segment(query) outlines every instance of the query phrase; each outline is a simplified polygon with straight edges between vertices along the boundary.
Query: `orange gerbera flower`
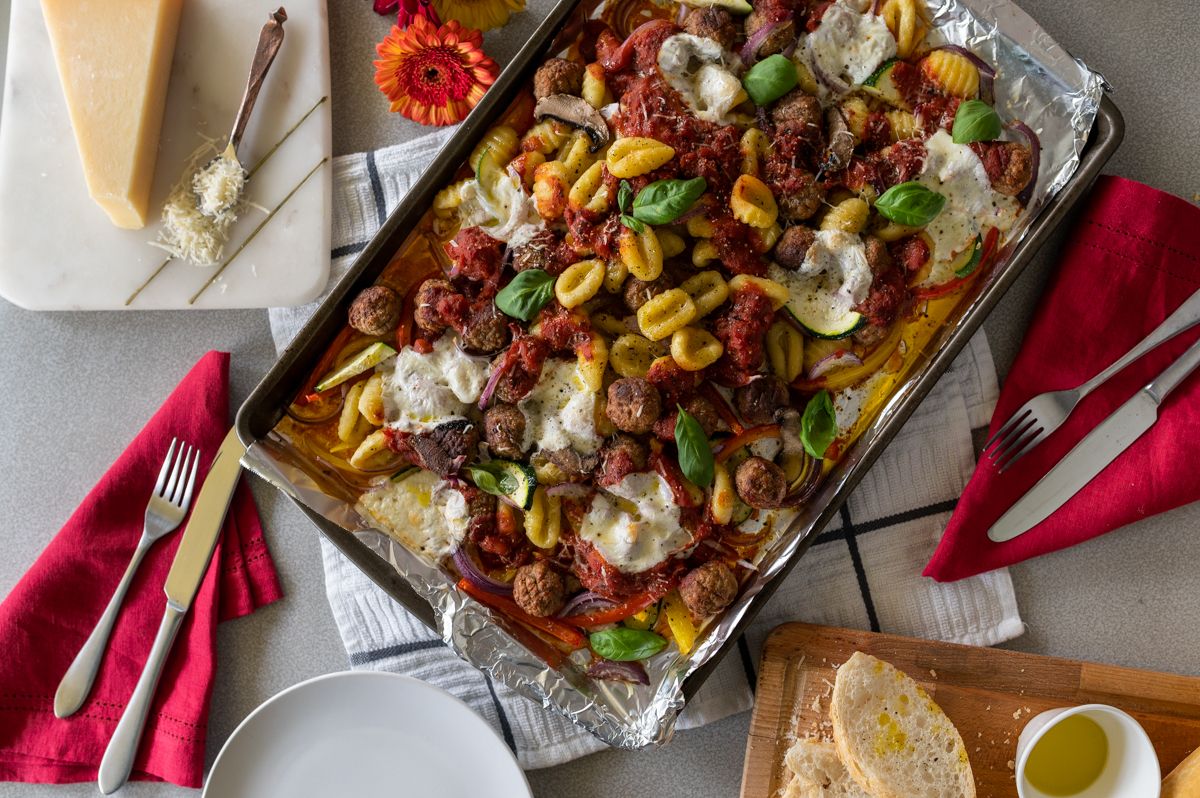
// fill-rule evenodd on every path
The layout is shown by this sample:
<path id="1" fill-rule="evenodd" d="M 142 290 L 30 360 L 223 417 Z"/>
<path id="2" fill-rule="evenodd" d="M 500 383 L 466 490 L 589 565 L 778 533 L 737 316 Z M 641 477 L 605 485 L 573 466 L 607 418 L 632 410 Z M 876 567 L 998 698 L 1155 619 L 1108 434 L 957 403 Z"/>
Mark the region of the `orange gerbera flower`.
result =
<path id="1" fill-rule="evenodd" d="M 422 16 L 417 16 L 405 31 L 394 25 L 386 38 L 376 46 L 379 59 L 374 62 L 376 69 L 375 82 L 391 102 L 390 109 L 422 124 L 443 126 L 460 122 L 478 102 L 497 77 L 499 69 L 496 63 L 482 51 L 482 35 L 480 31 L 464 28 L 456 19 L 438 27 Z"/>

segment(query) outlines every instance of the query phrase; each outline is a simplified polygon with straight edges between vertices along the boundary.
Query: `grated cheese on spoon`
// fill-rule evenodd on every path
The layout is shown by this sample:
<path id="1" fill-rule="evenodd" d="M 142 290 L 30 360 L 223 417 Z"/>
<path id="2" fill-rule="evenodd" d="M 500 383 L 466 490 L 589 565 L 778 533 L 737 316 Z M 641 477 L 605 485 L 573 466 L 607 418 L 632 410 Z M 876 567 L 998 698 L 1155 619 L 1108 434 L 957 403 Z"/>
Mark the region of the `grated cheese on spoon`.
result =
<path id="1" fill-rule="evenodd" d="M 213 266 L 220 260 L 229 232 L 244 205 L 242 196 L 247 176 L 236 161 L 223 157 L 211 158 L 222 154 L 213 140 L 207 140 L 190 156 L 178 182 L 172 187 L 162 211 L 162 224 L 157 241 L 151 243 L 176 257 L 185 259 L 198 266 Z"/>

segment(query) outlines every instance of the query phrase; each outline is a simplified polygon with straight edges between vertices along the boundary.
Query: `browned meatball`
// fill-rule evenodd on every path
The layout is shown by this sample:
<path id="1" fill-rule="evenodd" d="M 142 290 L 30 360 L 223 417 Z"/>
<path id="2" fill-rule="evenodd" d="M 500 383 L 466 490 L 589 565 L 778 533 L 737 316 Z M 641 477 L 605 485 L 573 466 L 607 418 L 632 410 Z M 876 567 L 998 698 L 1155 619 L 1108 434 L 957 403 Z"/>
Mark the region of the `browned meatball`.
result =
<path id="1" fill-rule="evenodd" d="M 781 468 L 772 462 L 760 457 L 752 456 L 739 465 L 735 474 L 735 486 L 738 494 L 745 503 L 755 508 L 776 508 L 782 505 L 787 492 L 787 484 L 785 475 Z"/>
<path id="2" fill-rule="evenodd" d="M 649 432 L 660 415 L 662 410 L 660 395 L 655 386 L 643 378 L 631 377 L 617 379 L 608 387 L 606 413 L 609 420 L 620 430 L 636 434 L 643 434 Z"/>
<path id="3" fill-rule="evenodd" d="M 616 484 L 629 474 L 645 470 L 647 464 L 648 452 L 646 446 L 630 435 L 618 434 L 604 444 L 600 451 L 599 471 L 594 481 L 601 486 L 610 486 Z"/>
<path id="4" fill-rule="evenodd" d="M 722 562 L 710 561 L 694 569 L 685 575 L 678 588 L 684 604 L 696 619 L 703 619 L 716 614 L 731 604 L 736 596 L 738 588 L 737 580 L 730 568 Z"/>
<path id="5" fill-rule="evenodd" d="M 497 403 L 484 412 L 484 436 L 490 451 L 495 456 L 521 460 L 524 456 L 523 439 L 526 427 L 526 420 L 522 411 L 516 405 L 505 403 Z"/>
<path id="6" fill-rule="evenodd" d="M 867 234 L 864 238 L 864 247 L 866 260 L 871 269 L 873 275 L 881 275 L 893 268 L 894 262 L 886 245 L 881 239 Z"/>
<path id="7" fill-rule="evenodd" d="M 527 243 L 513 249 L 513 269 L 518 272 L 530 269 L 538 269 L 552 273 L 555 271 L 555 252 L 558 242 L 557 238 L 552 231 L 546 230 L 537 234 Z"/>
<path id="8" fill-rule="evenodd" d="M 794 270 L 800 269 L 806 258 L 808 251 L 816 239 L 816 231 L 802 225 L 792 225 L 785 230 L 777 242 L 773 251 L 773 257 L 776 262 L 785 269 Z"/>
<path id="9" fill-rule="evenodd" d="M 736 29 L 731 15 L 723 9 L 708 7 L 694 9 L 687 14 L 683 21 L 683 27 L 686 32 L 697 36 L 710 38 L 718 42 L 724 49 L 731 50 L 734 46 L 736 35 Z"/>
<path id="10" fill-rule="evenodd" d="M 595 469 L 599 459 L 598 454 L 584 455 L 569 447 L 553 450 L 543 450 L 539 454 L 559 469 L 568 481 L 581 481 L 591 474 Z"/>
<path id="11" fill-rule="evenodd" d="M 579 63 L 560 58 L 551 58 L 540 67 L 535 74 L 533 83 L 535 97 L 539 99 L 556 94 L 563 94 L 580 95 L 584 73 L 584 67 Z"/>
<path id="12" fill-rule="evenodd" d="M 464 350 L 477 354 L 491 354 L 503 348 L 509 341 L 509 330 L 507 320 L 495 306 L 491 300 L 487 300 L 469 314 L 460 334 Z"/>
<path id="13" fill-rule="evenodd" d="M 795 88 L 779 99 L 771 111 L 771 119 L 777 126 L 800 128 L 803 136 L 807 137 L 809 133 L 819 134 L 823 126 L 823 114 L 820 102 L 817 98 L 806 93 L 801 88 Z"/>
<path id="14" fill-rule="evenodd" d="M 734 396 L 736 408 L 743 421 L 749 425 L 755 426 L 773 423 L 776 410 L 788 405 L 790 397 L 786 384 L 776 376 L 770 375 L 756 376 L 745 385 L 736 389 Z"/>
<path id="15" fill-rule="evenodd" d="M 822 206 L 825 196 L 825 189 L 816 181 L 814 176 L 806 173 L 798 177 L 794 191 L 776 195 L 780 212 L 785 218 L 794 221 L 801 221 L 811 218 Z"/>
<path id="16" fill-rule="evenodd" d="M 367 335 L 382 336 L 394 331 L 400 321 L 401 309 L 401 298 L 390 288 L 376 284 L 365 289 L 355 298 L 349 309 L 349 325 Z"/>
<path id="17" fill-rule="evenodd" d="M 649 282 L 638 279 L 631 276 L 626 279 L 623 289 L 623 296 L 625 303 L 629 310 L 635 313 L 652 298 L 673 287 L 673 281 L 664 273 L 654 280 Z"/>
<path id="18" fill-rule="evenodd" d="M 417 292 L 414 303 L 414 320 L 418 328 L 427 333 L 436 334 L 446 329 L 447 325 L 441 314 L 438 305 L 447 298 L 458 294 L 449 281 L 441 278 L 431 278 L 422 283 Z"/>
<path id="19" fill-rule="evenodd" d="M 695 395 L 689 398 L 683 404 L 684 409 L 699 423 L 706 436 L 711 437 L 719 428 L 721 419 L 716 409 L 711 402 L 702 396 Z M 653 431 L 656 437 L 665 442 L 670 442 L 674 440 L 674 432 L 678 414 L 677 410 L 671 410 L 655 423 Z"/>
<path id="20" fill-rule="evenodd" d="M 796 39 L 796 32 L 794 20 L 788 19 L 776 25 L 759 46 L 756 54 L 758 58 L 763 58 L 780 52 Z M 747 40 L 752 38 L 755 32 L 768 25 L 775 24 L 776 14 L 774 9 L 770 9 L 765 13 L 754 10 L 745 19 L 745 32 Z"/>
<path id="21" fill-rule="evenodd" d="M 561 610 L 565 602 L 565 583 L 563 578 L 547 560 L 540 560 L 517 569 L 513 584 L 513 597 L 518 607 L 530 615 L 537 617 L 548 617 Z"/>
<path id="22" fill-rule="evenodd" d="M 1032 157 L 1028 147 L 1016 142 L 977 142 L 970 145 L 983 162 L 986 171 L 994 189 L 1000 193 L 1011 196 L 1016 196 L 1026 187 L 1032 178 Z"/>

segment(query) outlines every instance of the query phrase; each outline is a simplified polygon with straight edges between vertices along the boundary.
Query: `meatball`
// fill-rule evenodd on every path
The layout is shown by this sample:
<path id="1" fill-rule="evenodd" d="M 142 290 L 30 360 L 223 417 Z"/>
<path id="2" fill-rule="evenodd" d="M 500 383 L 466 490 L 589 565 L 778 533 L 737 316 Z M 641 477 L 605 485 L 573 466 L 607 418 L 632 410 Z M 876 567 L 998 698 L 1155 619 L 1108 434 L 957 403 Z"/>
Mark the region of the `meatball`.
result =
<path id="1" fill-rule="evenodd" d="M 816 240 L 816 231 L 804 226 L 796 225 L 786 228 L 776 244 L 773 252 L 774 260 L 785 269 L 796 270 L 801 268 L 806 258 L 808 251 Z"/>
<path id="2" fill-rule="evenodd" d="M 753 378 L 745 385 L 736 389 L 734 399 L 737 411 L 746 424 L 754 426 L 773 423 L 776 410 L 788 405 L 790 397 L 786 384 L 776 376 L 765 375 Z"/>
<path id="3" fill-rule="evenodd" d="M 777 195 L 780 214 L 787 219 L 794 221 L 802 221 L 810 218 L 822 207 L 825 197 L 825 190 L 810 173 L 797 178 L 794 190 L 781 196 Z"/>
<path id="4" fill-rule="evenodd" d="M 662 407 L 659 391 L 643 377 L 619 378 L 608 387 L 607 396 L 606 416 L 620 430 L 636 434 L 643 434 L 649 432 L 660 415 Z"/>
<path id="5" fill-rule="evenodd" d="M 723 9 L 709 7 L 692 9 L 683 20 L 683 27 L 686 32 L 696 36 L 705 37 L 715 40 L 726 50 L 733 49 L 736 36 L 736 29 L 731 15 Z"/>
<path id="6" fill-rule="evenodd" d="M 683 403 L 684 410 L 697 420 L 706 436 L 710 437 L 718 430 L 721 420 L 717 410 L 710 401 L 701 396 L 693 396 Z M 674 440 L 674 433 L 678 412 L 673 410 L 655 422 L 653 431 L 656 437 L 665 442 L 670 442 Z"/>
<path id="7" fill-rule="evenodd" d="M 555 274 L 555 253 L 558 242 L 554 232 L 547 230 L 538 233 L 529 242 L 514 248 L 513 253 L 513 267 L 515 271 L 519 272 L 531 269 L 538 269 Z"/>
<path id="8" fill-rule="evenodd" d="M 738 494 L 745 503 L 755 508 L 776 508 L 782 505 L 787 493 L 787 481 L 784 473 L 778 465 L 761 457 L 752 456 L 739 465 L 735 474 L 735 486 Z"/>
<path id="9" fill-rule="evenodd" d="M 736 596 L 738 586 L 736 578 L 728 566 L 718 561 L 709 561 L 687 573 L 680 583 L 678 590 L 683 603 L 697 620 L 712 616 L 729 606 Z"/>
<path id="10" fill-rule="evenodd" d="M 579 63 L 560 58 L 551 58 L 536 71 L 533 82 L 535 98 L 539 99 L 556 94 L 563 94 L 580 95 L 584 74 L 584 67 Z"/>
<path id="11" fill-rule="evenodd" d="M 485 411 L 483 420 L 484 436 L 492 455 L 516 460 L 524 457 L 523 439 L 526 427 L 526 419 L 523 413 L 515 404 L 497 403 Z"/>
<path id="12" fill-rule="evenodd" d="M 440 306 L 449 298 L 460 296 L 448 280 L 437 278 L 431 278 L 422 283 L 417 292 L 414 304 L 414 320 L 418 328 L 426 333 L 437 334 L 446 329 L 447 325 Z"/>
<path id="13" fill-rule="evenodd" d="M 566 590 L 564 579 L 547 560 L 540 560 L 517 569 L 513 584 L 513 598 L 519 608 L 530 615 L 537 617 L 547 617 L 555 614 L 564 607 Z"/>
<path id="14" fill-rule="evenodd" d="M 1032 157 L 1028 147 L 1016 142 L 977 142 L 970 145 L 983 162 L 985 169 L 994 189 L 999 193 L 1015 197 L 1026 187 L 1032 178 Z"/>
<path id="15" fill-rule="evenodd" d="M 479 307 L 475 308 L 467 318 L 460 333 L 463 347 L 469 352 L 477 354 L 491 354 L 503 348 L 509 341 L 509 329 L 506 319 L 495 306 L 491 299 L 486 299 Z"/>
<path id="16" fill-rule="evenodd" d="M 648 452 L 646 446 L 630 435 L 617 434 L 600 449 L 599 471 L 595 479 L 596 483 L 601 486 L 610 486 L 616 484 L 629 474 L 645 470 L 647 464 Z"/>
<path id="17" fill-rule="evenodd" d="M 894 262 L 886 245 L 881 239 L 868 234 L 864 239 L 865 258 L 874 276 L 882 275 L 893 268 Z"/>
<path id="18" fill-rule="evenodd" d="M 796 30 L 794 21 L 790 18 L 779 21 L 779 14 L 776 8 L 769 8 L 765 11 L 754 10 L 745 18 L 745 32 L 747 40 L 752 38 L 757 31 L 766 26 L 776 24 L 776 26 L 760 44 L 755 54 L 759 59 L 781 52 L 796 39 Z"/>
<path id="19" fill-rule="evenodd" d="M 649 282 L 638 279 L 631 276 L 626 279 L 623 290 L 623 297 L 626 305 L 630 311 L 635 313 L 652 298 L 673 287 L 673 281 L 664 273 L 654 280 Z"/>
<path id="20" fill-rule="evenodd" d="M 567 481 L 579 481 L 584 479 L 594 471 L 598 462 L 598 454 L 584 455 L 569 447 L 553 450 L 543 450 L 541 453 L 547 461 L 557 467 Z"/>
<path id="21" fill-rule="evenodd" d="M 771 119 L 777 126 L 800 128 L 803 136 L 819 135 L 823 125 L 823 114 L 820 102 L 817 98 L 806 93 L 801 88 L 795 88 L 779 99 L 771 111 Z"/>
<path id="22" fill-rule="evenodd" d="M 349 325 L 368 336 L 381 336 L 393 332 L 400 322 L 401 308 L 401 299 L 392 289 L 381 285 L 375 285 L 362 290 L 349 307 Z"/>

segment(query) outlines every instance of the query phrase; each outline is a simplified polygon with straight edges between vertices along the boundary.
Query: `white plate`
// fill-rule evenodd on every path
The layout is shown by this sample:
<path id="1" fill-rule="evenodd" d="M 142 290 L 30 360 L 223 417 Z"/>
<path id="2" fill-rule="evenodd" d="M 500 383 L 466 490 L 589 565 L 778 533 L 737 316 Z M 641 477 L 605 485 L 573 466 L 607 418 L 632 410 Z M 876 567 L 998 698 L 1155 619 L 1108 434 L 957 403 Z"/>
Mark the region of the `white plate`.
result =
<path id="1" fill-rule="evenodd" d="M 363 798 L 409 796 L 439 798 L 526 798 L 532 794 L 522 771 L 501 738 L 466 705 L 444 691 L 410 677 L 374 671 L 352 671 L 317 677 L 281 692 L 256 709 L 237 727 L 222 749 L 208 777 L 202 796 L 213 798 L 325 798 L 336 796 Z"/>
<path id="2" fill-rule="evenodd" d="M 269 73 L 239 152 L 244 164 L 253 165 L 330 90 L 326 0 L 186 0 L 174 55 L 151 197 L 152 221 L 142 230 L 118 230 L 89 196 L 39 0 L 13 0 L 3 106 L 0 110 L 0 296 L 28 309 L 126 309 L 126 300 L 162 263 L 166 254 L 149 244 L 159 232 L 158 211 L 193 151 L 203 142 L 198 133 L 223 140 L 228 134 L 243 91 L 259 32 L 269 12 L 282 3 L 288 12 L 283 45 Z M 200 268 L 174 260 L 129 304 L 128 309 L 268 307 L 301 304 L 314 298 L 327 284 L 329 269 L 331 164 L 323 165 L 192 305 L 188 301 L 211 277 L 217 267 Z M 247 199 L 266 208 L 274 208 L 307 173 L 331 153 L 330 103 L 324 101 L 250 181 Z M 265 216 L 252 208 L 231 229 L 227 255 L 249 237 Z"/>

